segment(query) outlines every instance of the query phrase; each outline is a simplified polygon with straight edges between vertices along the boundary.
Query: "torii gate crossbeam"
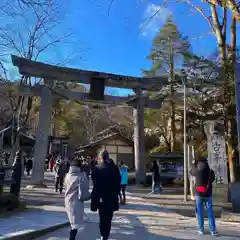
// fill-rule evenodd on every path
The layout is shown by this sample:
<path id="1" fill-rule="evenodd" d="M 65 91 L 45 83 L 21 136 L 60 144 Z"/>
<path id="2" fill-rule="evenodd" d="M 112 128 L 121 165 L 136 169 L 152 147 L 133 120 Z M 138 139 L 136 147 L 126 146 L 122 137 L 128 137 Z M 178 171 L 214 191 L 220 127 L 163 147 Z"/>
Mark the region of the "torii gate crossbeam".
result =
<path id="1" fill-rule="evenodd" d="M 18 67 L 20 74 L 43 79 L 44 85 L 32 88 L 25 86 L 21 89 L 20 95 L 35 95 L 41 97 L 41 102 L 39 116 L 39 123 L 36 132 L 36 140 L 34 156 L 34 164 L 32 176 L 32 183 L 37 185 L 42 183 L 44 179 L 44 167 L 48 145 L 48 139 L 51 121 L 52 109 L 52 103 L 54 99 L 61 97 L 61 96 L 71 100 L 78 100 L 85 102 L 99 104 L 128 104 L 134 108 L 134 120 L 135 124 L 134 133 L 134 144 L 135 162 L 136 182 L 139 184 L 145 182 L 145 164 L 144 129 L 144 107 L 153 108 L 160 108 L 163 100 L 152 100 L 142 96 L 142 91 L 145 90 L 159 91 L 162 87 L 164 85 L 168 83 L 168 76 L 164 75 L 153 78 L 144 78 L 124 76 L 106 73 L 81 70 L 55 66 L 22 58 L 16 56 L 12 56 L 12 61 L 14 66 Z M 105 95 L 103 101 L 97 101 L 93 99 L 88 99 L 87 93 L 75 92 L 62 89 L 52 89 L 53 83 L 56 80 L 68 82 L 74 82 L 86 84 L 92 84 L 94 79 L 103 80 L 104 86 L 120 88 L 126 88 L 134 90 L 136 94 L 136 98 L 117 97 Z"/>

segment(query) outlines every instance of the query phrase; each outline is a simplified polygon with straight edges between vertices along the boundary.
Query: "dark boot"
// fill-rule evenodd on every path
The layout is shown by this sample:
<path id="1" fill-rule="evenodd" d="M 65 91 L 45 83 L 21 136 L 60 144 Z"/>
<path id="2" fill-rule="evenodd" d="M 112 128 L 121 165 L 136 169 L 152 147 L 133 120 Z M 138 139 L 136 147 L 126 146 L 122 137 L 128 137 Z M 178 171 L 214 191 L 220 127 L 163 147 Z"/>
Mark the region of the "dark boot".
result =
<path id="1" fill-rule="evenodd" d="M 71 229 L 70 232 L 69 240 L 75 240 L 78 230 L 76 229 Z"/>

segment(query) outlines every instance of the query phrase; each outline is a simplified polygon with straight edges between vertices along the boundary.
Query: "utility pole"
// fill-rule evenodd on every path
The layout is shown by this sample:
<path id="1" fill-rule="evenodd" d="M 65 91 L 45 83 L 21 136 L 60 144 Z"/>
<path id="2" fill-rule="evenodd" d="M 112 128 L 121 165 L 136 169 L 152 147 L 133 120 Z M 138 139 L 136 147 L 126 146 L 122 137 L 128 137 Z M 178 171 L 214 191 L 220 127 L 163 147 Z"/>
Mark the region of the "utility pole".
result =
<path id="1" fill-rule="evenodd" d="M 188 168 L 187 151 L 187 134 L 186 123 L 187 125 L 186 118 L 186 93 L 187 89 L 186 84 L 186 76 L 183 76 L 182 79 L 182 81 L 184 89 L 184 124 L 183 128 L 184 134 L 184 145 L 183 143 L 184 151 L 184 201 L 187 202 L 188 188 Z"/>

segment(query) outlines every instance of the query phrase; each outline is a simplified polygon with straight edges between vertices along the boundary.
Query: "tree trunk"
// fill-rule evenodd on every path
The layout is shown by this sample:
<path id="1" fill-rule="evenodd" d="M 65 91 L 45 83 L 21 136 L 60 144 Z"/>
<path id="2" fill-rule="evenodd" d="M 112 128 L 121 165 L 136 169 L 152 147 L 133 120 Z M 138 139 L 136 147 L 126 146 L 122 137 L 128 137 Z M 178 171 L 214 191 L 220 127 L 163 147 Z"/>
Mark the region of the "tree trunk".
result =
<path id="1" fill-rule="evenodd" d="M 232 19 L 230 31 L 230 42 L 228 58 L 229 64 L 228 62 L 229 70 L 228 78 L 229 84 L 230 104 L 234 104 L 235 100 L 234 88 L 235 84 L 234 84 L 236 79 L 235 78 L 236 57 L 236 20 L 234 16 L 232 14 Z M 233 113 L 231 111 L 232 116 L 231 120 L 228 121 L 228 146 L 229 144 L 228 151 L 228 156 L 229 168 L 230 180 L 233 184 L 236 180 L 236 165 L 235 160 L 233 156 L 234 150 L 236 146 L 233 145 L 234 142 L 235 132 L 236 134 L 234 125 L 236 113 L 234 110 Z"/>
<path id="2" fill-rule="evenodd" d="M 174 152 L 175 150 L 176 140 L 176 136 L 175 121 L 175 104 L 176 103 L 172 102 L 171 111 L 171 152 Z"/>
<path id="3" fill-rule="evenodd" d="M 170 123 L 171 127 L 170 136 L 171 152 L 173 152 L 175 151 L 176 139 L 176 135 L 175 118 L 175 103 L 173 99 L 174 95 L 174 58 L 172 46 L 170 48 L 170 57 L 169 55 L 170 61 L 170 89 L 171 107 Z"/>
<path id="4" fill-rule="evenodd" d="M 224 102 L 223 107 L 224 117 L 225 121 L 224 121 L 227 144 L 228 148 L 227 152 L 229 167 L 230 181 L 235 183 L 235 165 L 233 155 L 234 149 L 233 142 L 234 134 L 233 132 L 234 124 L 232 124 L 232 119 L 229 119 L 229 112 L 228 110 L 235 101 L 233 98 L 234 94 L 234 87 L 233 89 L 234 84 L 232 84 L 234 80 L 234 72 L 236 60 L 236 21 L 233 15 L 230 32 L 231 31 L 230 35 L 231 41 L 229 49 L 228 48 L 226 42 L 227 11 L 225 7 L 223 10 L 223 20 L 221 25 L 220 22 L 220 18 L 214 5 L 210 5 L 212 15 L 215 32 L 216 37 L 217 41 L 220 58 L 220 63 L 221 67 L 220 78 L 224 80 L 225 84 L 224 91 Z M 234 115 L 230 117 L 235 117 Z"/>

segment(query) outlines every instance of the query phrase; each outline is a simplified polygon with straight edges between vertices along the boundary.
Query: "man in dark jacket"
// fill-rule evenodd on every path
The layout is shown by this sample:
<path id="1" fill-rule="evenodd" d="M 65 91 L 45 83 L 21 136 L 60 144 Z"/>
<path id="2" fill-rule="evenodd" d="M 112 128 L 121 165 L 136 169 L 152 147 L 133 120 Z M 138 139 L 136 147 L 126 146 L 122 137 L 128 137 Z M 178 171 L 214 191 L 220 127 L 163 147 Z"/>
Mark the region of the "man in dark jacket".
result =
<path id="1" fill-rule="evenodd" d="M 28 176 L 29 176 L 31 171 L 33 167 L 33 161 L 31 157 L 29 157 L 26 162 L 26 171 Z"/>
<path id="2" fill-rule="evenodd" d="M 215 176 L 214 171 L 210 169 L 209 165 L 206 158 L 202 157 L 200 157 L 197 162 L 198 162 L 196 166 L 191 169 L 190 174 L 196 178 L 195 181 L 195 189 L 196 207 L 198 223 L 198 231 L 199 235 L 203 235 L 204 233 L 204 204 L 205 206 L 208 214 L 209 224 L 211 235 L 217 235 L 214 215 L 212 201 L 212 184 L 215 180 Z"/>
<path id="3" fill-rule="evenodd" d="M 111 228 L 111 224 L 113 216 L 114 211 L 119 211 L 119 199 L 118 197 L 120 189 L 121 178 L 120 173 L 118 168 L 113 161 L 109 157 L 108 151 L 103 151 L 101 154 L 102 159 L 102 163 L 93 167 L 92 172 L 93 188 L 92 192 L 91 205 L 91 211 L 99 211 L 99 217 L 100 221 L 99 224 L 101 236 L 101 240 L 107 240 L 110 234 Z"/>
<path id="4" fill-rule="evenodd" d="M 160 178 L 159 167 L 156 160 L 154 160 L 153 163 L 152 170 L 151 168 L 152 174 L 152 190 L 151 195 L 153 192 L 154 194 L 157 186 L 158 192 L 159 194 L 161 191 L 160 182 Z"/>
<path id="5" fill-rule="evenodd" d="M 67 168 L 65 163 L 64 162 L 61 158 L 59 158 L 54 166 L 55 180 L 55 190 L 57 193 L 59 189 L 60 194 L 62 193 L 63 189 L 64 179 L 67 172 Z"/>

